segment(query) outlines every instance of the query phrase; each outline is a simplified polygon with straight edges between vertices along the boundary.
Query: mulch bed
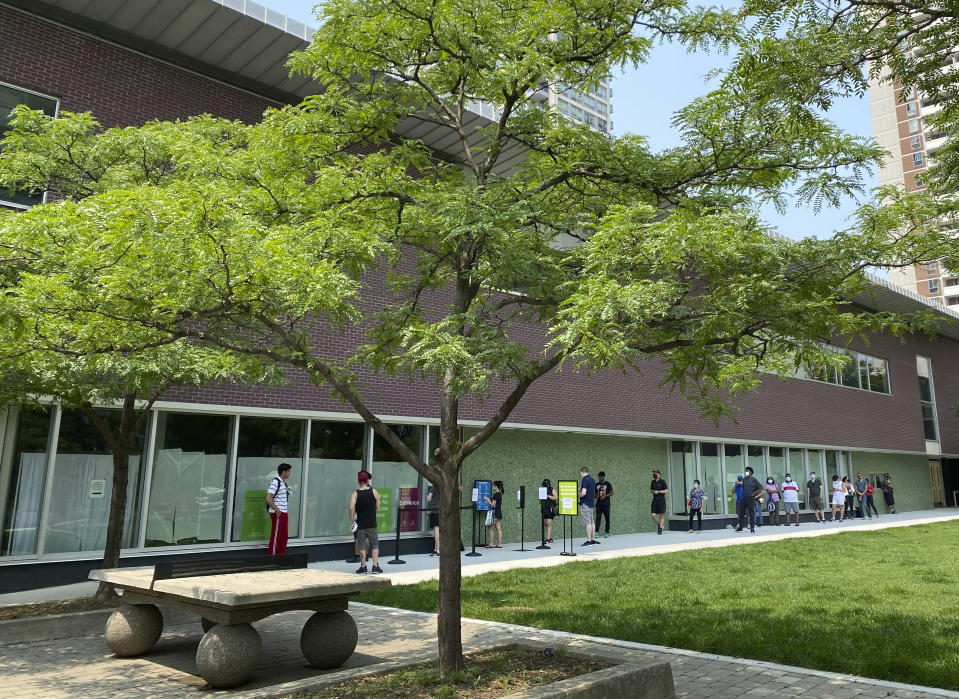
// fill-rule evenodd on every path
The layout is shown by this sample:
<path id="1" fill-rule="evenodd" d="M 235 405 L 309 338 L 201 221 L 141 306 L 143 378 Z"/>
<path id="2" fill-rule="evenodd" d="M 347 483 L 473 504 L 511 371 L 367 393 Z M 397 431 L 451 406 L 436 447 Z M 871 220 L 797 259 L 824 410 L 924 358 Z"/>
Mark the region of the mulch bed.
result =
<path id="1" fill-rule="evenodd" d="M 564 649 L 536 648 L 514 645 L 466 655 L 467 671 L 442 678 L 435 662 L 402 669 L 383 674 L 372 675 L 326 687 L 318 691 L 312 691 L 298 696 L 306 698 L 375 697 L 422 698 L 426 697 L 471 699 L 481 697 L 488 699 L 504 696 L 527 689 L 612 667 L 613 663 L 590 660 L 567 654 Z"/>

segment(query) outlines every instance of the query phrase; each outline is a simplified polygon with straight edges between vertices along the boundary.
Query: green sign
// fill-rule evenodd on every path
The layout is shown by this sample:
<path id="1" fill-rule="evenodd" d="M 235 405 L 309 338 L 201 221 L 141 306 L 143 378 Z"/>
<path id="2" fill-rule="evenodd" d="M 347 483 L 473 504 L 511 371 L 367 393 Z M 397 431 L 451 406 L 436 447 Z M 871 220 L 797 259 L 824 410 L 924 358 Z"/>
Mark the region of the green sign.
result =
<path id="1" fill-rule="evenodd" d="M 576 516 L 578 512 L 579 486 L 577 481 L 561 480 L 557 484 L 559 516 Z"/>
<path id="2" fill-rule="evenodd" d="M 244 494 L 242 514 L 241 541 L 259 541 L 268 539 L 271 531 L 271 521 L 266 504 L 266 490 L 247 490 Z"/>
<path id="3" fill-rule="evenodd" d="M 394 521 L 394 517 L 392 511 L 393 489 L 389 488 L 377 488 L 375 489 L 379 496 L 379 506 L 376 513 L 376 517 L 377 529 L 379 533 L 391 532 Z"/>

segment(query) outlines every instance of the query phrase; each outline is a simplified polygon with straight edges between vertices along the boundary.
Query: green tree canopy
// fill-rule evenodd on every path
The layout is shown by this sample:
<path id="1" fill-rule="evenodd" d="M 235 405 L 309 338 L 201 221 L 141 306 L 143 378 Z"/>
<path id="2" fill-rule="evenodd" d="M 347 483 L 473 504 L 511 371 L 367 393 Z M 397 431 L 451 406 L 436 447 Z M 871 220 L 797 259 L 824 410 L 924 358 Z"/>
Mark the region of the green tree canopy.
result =
<path id="1" fill-rule="evenodd" d="M 845 134 L 820 115 L 819 105 L 830 98 L 810 80 L 802 91 L 739 60 L 711 93 L 675 115 L 683 145 L 655 154 L 640 136 L 611 137 L 562 120 L 541 99 L 545 84 L 586 92 L 617 67 L 642 63 L 657 40 L 677 40 L 692 48 L 737 46 L 754 39 L 734 13 L 690 10 L 681 2 L 567 1 L 517 4 L 510 0 L 379 2 L 341 0 L 326 4 L 311 47 L 291 57 L 292 68 L 311 74 L 323 89 L 300 104 L 270 111 L 254 126 L 203 116 L 176 123 L 151 123 L 138 128 L 102 129 L 90 114 L 64 114 L 56 121 L 20 108 L 0 156 L 0 184 L 35 190 L 54 188 L 64 199 L 0 219 L 7 293 L 17 296 L 42 288 L 46 314 L 106 324 L 111 338 L 90 351 L 131 355 L 176 343 L 258 358 L 283 371 L 303 371 L 315 384 L 327 386 L 437 488 L 444 537 L 459 537 L 456 485 L 462 463 L 496 431 L 535 381 L 559 368 L 640 370 L 653 357 L 666 364 L 666 380 L 713 417 L 729 409 L 723 396 L 755 387 L 759 370 L 784 372 L 799 364 L 835 361 L 821 343 L 875 330 L 904 331 L 914 319 L 842 306 L 867 288 L 862 272 L 869 266 L 905 265 L 940 255 L 945 239 L 891 234 L 904 214 L 864 211 L 862 226 L 827 239 L 786 240 L 770 234 L 755 212 L 759 202 L 782 203 L 785 191 L 796 189 L 815 205 L 864 187 L 863 176 L 881 155 L 870 141 Z M 426 464 L 383 424 L 365 400 L 363 385 L 370 372 L 433 382 L 441 411 L 437 464 Z M 448 669 L 462 666 L 459 614 L 460 560 L 454 546 L 441 551 L 439 640 L 441 664 Z M 465 398 L 485 400 L 486 425 L 461 441 L 459 408 Z M 417 126 L 447 136 L 441 153 L 400 135 Z M 477 99 L 494 107 L 497 117 L 487 121 L 475 115 Z"/>

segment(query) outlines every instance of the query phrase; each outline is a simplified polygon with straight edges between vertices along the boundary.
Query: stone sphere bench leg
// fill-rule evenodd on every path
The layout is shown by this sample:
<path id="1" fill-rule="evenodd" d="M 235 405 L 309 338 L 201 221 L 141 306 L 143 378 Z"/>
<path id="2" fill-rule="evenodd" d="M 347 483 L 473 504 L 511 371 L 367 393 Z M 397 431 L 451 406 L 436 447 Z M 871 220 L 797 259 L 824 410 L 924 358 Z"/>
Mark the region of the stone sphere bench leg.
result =
<path id="1" fill-rule="evenodd" d="M 240 624 L 217 624 L 205 633 L 199 644 L 196 655 L 196 663 L 199 674 L 213 688 L 227 688 L 239 685 L 250 679 L 254 672 L 262 650 L 262 643 L 258 632 L 248 623 Z"/>
<path id="2" fill-rule="evenodd" d="M 217 623 L 205 617 L 201 617 L 201 626 L 204 633 L 208 632 L 208 631 L 214 627 Z"/>
<path id="3" fill-rule="evenodd" d="M 105 636 L 108 647 L 121 657 L 130 657 L 144 654 L 154 646 L 162 633 L 163 627 L 163 616 L 155 604 L 136 604 L 124 603 L 108 617 L 105 627 Z"/>
<path id="4" fill-rule="evenodd" d="M 311 616 L 302 629 L 300 643 L 303 655 L 312 667 L 323 669 L 330 669 L 342 665 L 354 652 L 358 639 L 358 631 L 355 621 L 347 611 L 337 611 L 332 613 L 318 612 Z"/>

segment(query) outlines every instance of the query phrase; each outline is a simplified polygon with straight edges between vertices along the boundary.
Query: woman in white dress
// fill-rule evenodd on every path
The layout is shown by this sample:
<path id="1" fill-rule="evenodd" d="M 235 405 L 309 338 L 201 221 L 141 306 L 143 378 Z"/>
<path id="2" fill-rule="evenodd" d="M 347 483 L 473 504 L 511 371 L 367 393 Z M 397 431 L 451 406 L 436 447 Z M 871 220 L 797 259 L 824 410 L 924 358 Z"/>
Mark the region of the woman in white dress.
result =
<path id="1" fill-rule="evenodd" d="M 830 522 L 843 521 L 844 517 L 845 506 L 846 490 L 838 475 L 833 475 L 832 480 L 831 517 Z M 836 516 L 838 509 L 838 519 Z"/>

